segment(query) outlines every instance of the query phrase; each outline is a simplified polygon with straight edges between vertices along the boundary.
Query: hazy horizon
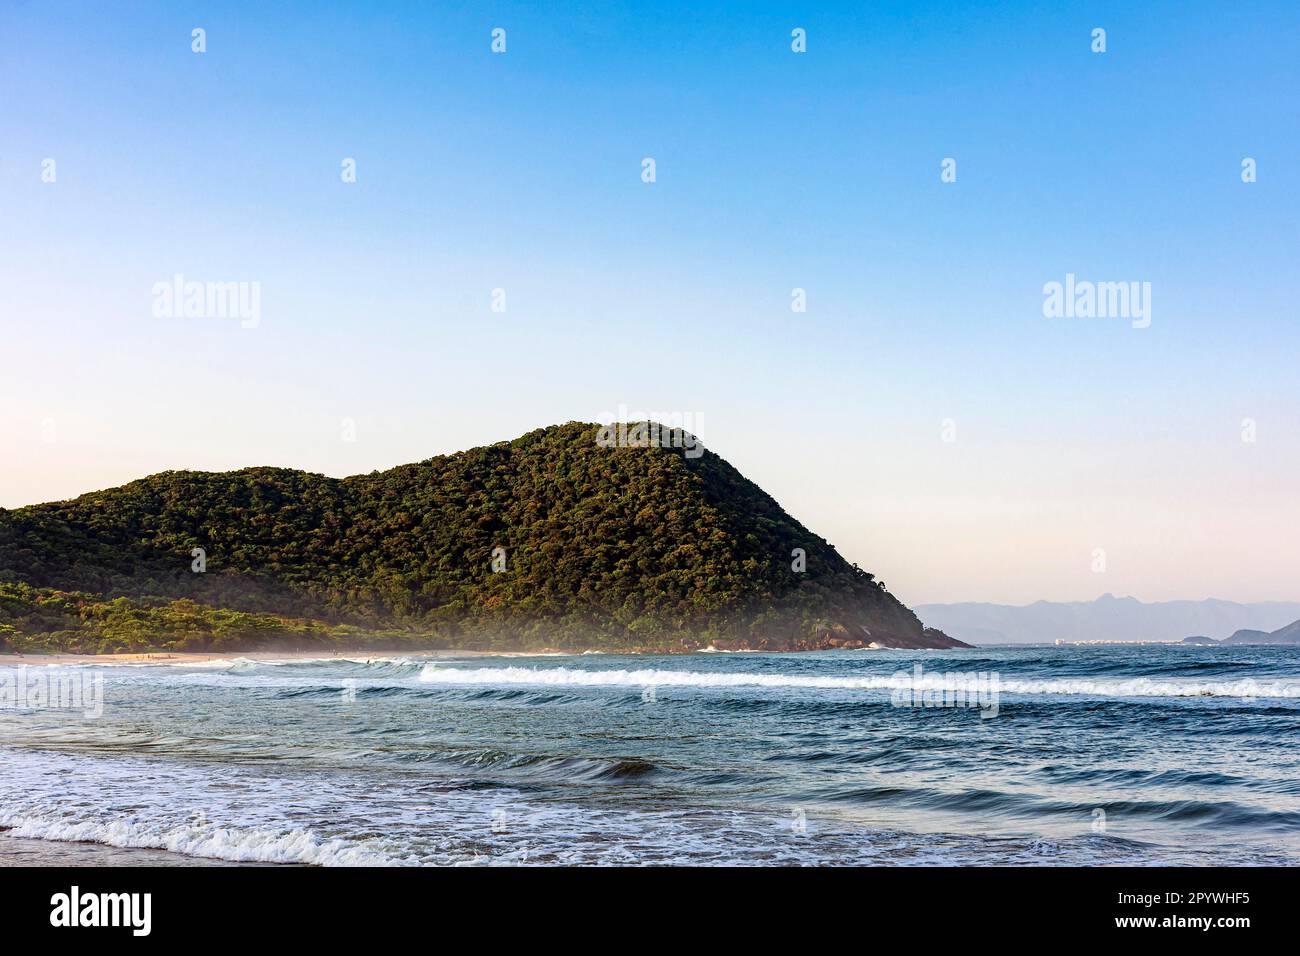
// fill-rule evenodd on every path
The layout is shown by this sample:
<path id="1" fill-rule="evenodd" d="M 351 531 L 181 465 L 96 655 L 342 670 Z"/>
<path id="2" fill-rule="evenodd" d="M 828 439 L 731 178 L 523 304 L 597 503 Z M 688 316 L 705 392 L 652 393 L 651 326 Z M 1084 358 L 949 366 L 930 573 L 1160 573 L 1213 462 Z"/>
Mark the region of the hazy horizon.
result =
<path id="1" fill-rule="evenodd" d="M 1295 241 L 1297 131 L 1278 92 L 1298 88 L 1294 5 L 1187 12 L 1183 5 L 1068 4 L 1048 11 L 1013 2 L 952 11 L 906 1 L 871 10 L 667 5 L 654 17 L 564 3 L 541 14 L 515 3 L 434 11 L 400 3 L 379 18 L 337 4 L 231 5 L 209 11 L 147 3 L 121 11 L 53 1 L 0 9 L 0 81 L 10 93 L 0 128 L 0 202 L 10 227 L 0 237 L 0 320 L 10 355 L 0 385 L 0 507 L 65 499 L 165 470 L 282 466 L 344 477 L 516 437 L 540 426 L 628 410 L 687 415 L 704 442 L 908 604 L 1089 600 L 1104 592 L 1161 600 L 1283 601 L 1295 596 L 1300 519 Z M 1044 288 L 1078 282 L 1150 284 L 1142 315 L 1114 318 L 1049 316 Z M 158 288 L 181 281 L 256 284 L 257 321 L 167 312 Z M 792 29 L 806 30 L 806 53 L 791 50 Z M 1091 50 L 1093 29 L 1106 29 L 1106 52 Z M 495 28 L 507 34 L 506 52 L 491 51 Z"/>

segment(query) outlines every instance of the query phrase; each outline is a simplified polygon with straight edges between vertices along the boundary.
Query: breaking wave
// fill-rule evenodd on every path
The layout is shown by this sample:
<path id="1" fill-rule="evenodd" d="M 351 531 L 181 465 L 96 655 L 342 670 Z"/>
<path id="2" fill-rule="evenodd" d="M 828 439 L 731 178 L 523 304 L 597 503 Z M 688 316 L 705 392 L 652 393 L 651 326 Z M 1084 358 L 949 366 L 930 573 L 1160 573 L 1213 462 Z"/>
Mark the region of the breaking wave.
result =
<path id="1" fill-rule="evenodd" d="M 561 667 L 448 668 L 437 664 L 425 664 L 418 679 L 425 684 L 495 686 L 647 687 L 756 687 L 849 690 L 944 689 L 950 676 L 975 677 L 975 671 L 957 671 L 947 675 L 931 671 L 918 678 L 909 673 L 847 677 L 808 675 L 681 671 L 661 669 L 617 670 L 589 670 Z M 1249 679 L 1220 681 L 1138 678 L 1091 679 L 1067 678 L 1054 680 L 1000 679 L 997 686 L 1001 693 L 1033 695 L 1077 695 L 1121 698 L 1150 697 L 1300 698 L 1300 680 L 1260 681 Z"/>
<path id="2" fill-rule="evenodd" d="M 319 839 L 311 831 L 298 829 L 277 831 L 260 828 L 234 828 L 210 826 L 164 826 L 139 824 L 124 820 L 98 822 L 15 812 L 0 811 L 0 829 L 7 829 L 12 836 L 51 841 L 93 843 L 116 847 L 164 850 L 188 856 L 240 862 L 295 864 L 322 866 L 389 866 L 404 863 L 377 850 L 336 839 Z"/>

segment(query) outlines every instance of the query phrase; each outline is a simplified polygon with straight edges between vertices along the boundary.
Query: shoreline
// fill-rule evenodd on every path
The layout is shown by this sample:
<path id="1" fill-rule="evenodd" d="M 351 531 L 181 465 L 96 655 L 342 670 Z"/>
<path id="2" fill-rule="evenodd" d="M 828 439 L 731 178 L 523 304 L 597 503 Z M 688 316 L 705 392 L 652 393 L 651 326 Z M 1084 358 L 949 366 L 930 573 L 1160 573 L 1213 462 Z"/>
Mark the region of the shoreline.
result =
<path id="1" fill-rule="evenodd" d="M 194 664 L 244 659 L 268 662 L 294 662 L 332 660 L 379 660 L 414 657 L 431 659 L 539 657 L 580 657 L 586 655 L 607 655 L 688 657 L 697 654 L 782 654 L 819 653 L 829 651 L 937 651 L 978 649 L 973 644 L 960 647 L 903 647 L 872 643 L 865 646 L 840 646 L 781 649 L 758 647 L 719 647 L 712 644 L 689 649 L 619 648 L 562 649 L 550 646 L 527 650 L 492 650 L 433 648 L 375 649 L 364 647 L 339 647 L 286 650 L 250 648 L 226 651 L 146 651 L 122 653 L 73 653 L 69 652 L 31 653 L 0 651 L 0 666 L 44 665 L 48 666 L 98 664 L 109 666 L 133 664 L 139 665 Z"/>
<path id="2" fill-rule="evenodd" d="M 240 651 L 200 652 L 147 652 L 91 654 L 58 653 L 46 654 L 24 654 L 0 653 L 0 666 L 31 665 L 55 666 L 80 664 L 131 665 L 193 664 L 240 660 L 252 660 L 272 662 L 318 661 L 336 659 L 341 661 L 358 659 L 377 660 L 411 657 L 452 659 L 470 657 L 551 656 L 569 656 L 567 652 L 546 651 L 524 652 L 507 652 L 435 650 L 400 650 L 333 649 L 329 651 L 286 651 L 249 649 Z"/>

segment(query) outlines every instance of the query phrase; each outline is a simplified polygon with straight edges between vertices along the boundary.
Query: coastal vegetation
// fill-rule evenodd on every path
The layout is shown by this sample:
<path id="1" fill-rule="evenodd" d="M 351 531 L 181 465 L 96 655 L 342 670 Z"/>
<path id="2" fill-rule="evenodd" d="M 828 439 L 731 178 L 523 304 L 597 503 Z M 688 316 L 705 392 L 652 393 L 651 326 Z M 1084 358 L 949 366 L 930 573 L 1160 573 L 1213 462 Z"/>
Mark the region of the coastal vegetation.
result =
<path id="1" fill-rule="evenodd" d="M 576 422 L 536 430 L 514 440 L 342 480 L 283 468 L 259 467 L 224 473 L 170 471 L 65 501 L 0 511 L 0 650 L 207 650 L 262 646 L 373 645 L 496 649 L 536 647 L 683 650 L 709 645 L 776 647 L 895 645 L 951 646 L 950 638 L 925 628 L 873 575 L 845 561 L 827 541 L 808 530 L 719 456 L 675 447 L 603 447 L 594 440 L 599 426 Z"/>

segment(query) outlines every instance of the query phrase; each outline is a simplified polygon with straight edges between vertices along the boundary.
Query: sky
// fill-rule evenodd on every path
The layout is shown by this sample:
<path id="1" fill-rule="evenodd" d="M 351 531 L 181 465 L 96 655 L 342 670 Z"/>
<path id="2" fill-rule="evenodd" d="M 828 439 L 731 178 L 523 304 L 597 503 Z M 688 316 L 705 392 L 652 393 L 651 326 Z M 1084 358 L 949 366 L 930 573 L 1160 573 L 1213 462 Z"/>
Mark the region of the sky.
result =
<path id="1" fill-rule="evenodd" d="M 283 465 L 342 477 L 506 439 L 547 424 L 644 412 L 683 416 L 702 440 L 853 561 L 875 572 L 903 602 L 1086 600 L 1106 591 L 1151 600 L 1215 597 L 1243 601 L 1300 599 L 1300 327 L 1298 323 L 1300 10 L 1294 3 L 547 3 L 337 3 L 105 4 L 49 1 L 0 5 L 0 508 L 63 499 L 165 470 Z M 1044 286 L 1067 278 L 1149 288 L 1147 318 L 1046 314 Z M 178 276 L 202 283 L 243 282 L 258 293 L 256 319 L 168 311 L 158 289 Z"/>

